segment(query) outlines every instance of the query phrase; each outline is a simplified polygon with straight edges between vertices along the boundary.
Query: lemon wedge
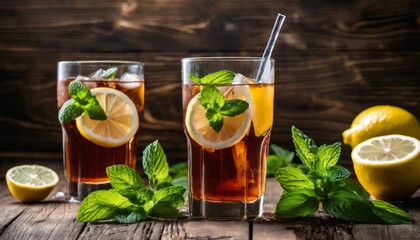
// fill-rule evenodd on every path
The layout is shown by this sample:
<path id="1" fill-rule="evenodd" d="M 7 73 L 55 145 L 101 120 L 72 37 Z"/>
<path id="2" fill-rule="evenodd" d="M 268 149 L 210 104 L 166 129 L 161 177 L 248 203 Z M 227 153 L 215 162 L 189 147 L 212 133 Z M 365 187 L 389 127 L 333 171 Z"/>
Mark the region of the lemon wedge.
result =
<path id="1" fill-rule="evenodd" d="M 262 85 L 254 84 L 250 86 L 250 90 L 252 98 L 251 112 L 252 116 L 252 122 L 254 129 L 254 133 L 257 138 L 262 135 L 270 129 L 271 129 L 273 122 L 273 115 L 274 93 L 274 85 L 268 85 L 266 84 Z"/>
<path id="2" fill-rule="evenodd" d="M 51 191 L 58 182 L 59 178 L 55 171 L 49 168 L 37 165 L 21 165 L 12 168 L 7 171 L 6 175 L 6 179 L 7 185 L 11 194 L 18 200 L 25 202 L 37 202 L 42 200 L 48 196 Z"/>
<path id="3" fill-rule="evenodd" d="M 378 199 L 391 201 L 408 199 L 420 186 L 420 141 L 412 137 L 395 134 L 372 138 L 357 145 L 353 150 L 351 155 L 356 175 L 359 181 L 366 190 L 373 196 Z"/>
<path id="4" fill-rule="evenodd" d="M 194 96 L 187 106 L 185 118 L 185 126 L 189 135 L 193 139 L 199 144 L 204 147 L 217 150 L 231 147 L 241 140 L 249 131 L 252 118 L 251 115 L 251 111 L 248 109 L 242 113 L 233 117 L 224 117 L 223 122 L 223 126 L 219 132 L 217 132 L 209 125 L 209 121 L 206 117 L 206 110 L 199 102 L 198 97 L 199 95 Z M 235 86 L 218 87 L 218 90 L 224 95 L 227 100 L 234 99 L 238 99 L 246 101 L 251 105 L 252 103 L 252 99 L 248 85 L 233 85 Z"/>
<path id="5" fill-rule="evenodd" d="M 107 120 L 93 120 L 83 114 L 76 119 L 76 125 L 81 135 L 90 141 L 104 147 L 115 147 L 120 146 L 126 143 L 136 134 L 139 124 L 138 113 L 135 105 L 127 95 L 118 90 L 110 88 L 95 88 L 90 90 L 94 96 L 95 95 L 99 103 L 104 110 L 107 116 Z"/>

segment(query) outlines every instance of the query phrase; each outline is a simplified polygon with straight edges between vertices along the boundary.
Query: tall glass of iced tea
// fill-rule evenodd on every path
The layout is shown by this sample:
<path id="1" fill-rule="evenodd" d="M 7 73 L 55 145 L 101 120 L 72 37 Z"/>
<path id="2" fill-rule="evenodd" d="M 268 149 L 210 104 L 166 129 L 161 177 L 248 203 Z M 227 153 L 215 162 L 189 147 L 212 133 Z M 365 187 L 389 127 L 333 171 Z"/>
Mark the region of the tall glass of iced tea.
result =
<path id="1" fill-rule="evenodd" d="M 218 219 L 253 219 L 261 216 L 265 186 L 266 161 L 268 153 L 270 136 L 273 120 L 274 80 L 274 60 L 268 60 L 263 76 L 259 81 L 255 80 L 262 58 L 240 57 L 212 57 L 208 58 L 198 57 L 182 59 L 183 101 L 184 130 L 187 138 L 189 170 L 189 205 L 190 215 L 195 218 Z"/>
<path id="2" fill-rule="evenodd" d="M 62 124 L 63 140 L 63 155 L 65 174 L 69 184 L 69 193 L 70 201 L 80 201 L 91 192 L 100 189 L 105 189 L 109 187 L 109 180 L 106 173 L 106 167 L 117 164 L 124 164 L 136 168 L 137 133 L 139 128 L 139 114 L 144 105 L 144 80 L 143 63 L 122 61 L 63 61 L 58 63 L 58 71 L 57 94 L 59 114 L 59 119 Z M 98 114 L 93 111 L 94 97 L 105 115 L 105 119 L 98 120 L 94 117 Z M 74 117 L 62 120 L 62 116 L 76 114 Z"/>

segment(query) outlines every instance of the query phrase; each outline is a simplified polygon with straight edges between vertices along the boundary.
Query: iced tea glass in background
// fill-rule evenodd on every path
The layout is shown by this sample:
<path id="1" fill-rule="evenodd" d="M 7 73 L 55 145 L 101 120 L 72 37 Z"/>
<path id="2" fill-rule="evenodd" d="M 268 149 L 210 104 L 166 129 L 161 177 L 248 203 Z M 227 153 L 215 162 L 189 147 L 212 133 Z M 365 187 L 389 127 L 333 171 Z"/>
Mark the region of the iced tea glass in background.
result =
<path id="1" fill-rule="evenodd" d="M 66 101 L 71 98 L 68 91 L 70 83 L 77 80 L 89 89 L 104 110 L 107 116 L 107 120 L 92 120 L 84 113 L 76 119 L 62 124 L 63 142 L 63 156 L 65 175 L 68 182 L 70 201 L 80 201 L 92 191 L 109 188 L 109 180 L 106 174 L 106 167 L 117 164 L 124 164 L 136 168 L 137 135 L 139 123 L 139 114 L 144 105 L 144 80 L 143 63 L 139 62 L 117 61 L 63 61 L 58 63 L 58 74 L 57 91 L 58 109 L 62 108 Z"/>
<path id="2" fill-rule="evenodd" d="M 182 59 L 183 101 L 184 130 L 187 138 L 189 170 L 189 207 L 190 215 L 195 218 L 218 219 L 224 220 L 235 219 L 253 219 L 262 216 L 266 174 L 266 161 L 269 149 L 270 134 L 273 121 L 274 79 L 274 60 L 268 60 L 264 73 L 260 81 L 255 81 L 262 58 L 242 57 L 198 57 Z M 240 114 L 229 114 L 235 111 L 235 107 L 224 105 L 235 105 L 237 100 L 248 103 L 248 108 Z M 223 121 L 223 126 L 215 129 L 209 124 L 216 121 Z M 229 70 L 225 74 L 219 70 Z M 232 81 L 226 80 L 233 77 Z M 221 114 L 215 114 L 218 110 Z M 220 95 L 215 97 L 211 95 Z"/>

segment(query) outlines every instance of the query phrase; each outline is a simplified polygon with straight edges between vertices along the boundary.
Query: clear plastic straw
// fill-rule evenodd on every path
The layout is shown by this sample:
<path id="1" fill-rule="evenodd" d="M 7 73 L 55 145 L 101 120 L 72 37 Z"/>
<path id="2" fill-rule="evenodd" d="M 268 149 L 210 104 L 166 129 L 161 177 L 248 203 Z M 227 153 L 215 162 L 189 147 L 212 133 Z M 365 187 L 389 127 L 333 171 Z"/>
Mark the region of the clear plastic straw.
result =
<path id="1" fill-rule="evenodd" d="M 257 82 L 261 81 L 262 78 L 265 71 L 266 66 L 267 62 L 270 58 L 273 50 L 281 28 L 286 17 L 286 16 L 279 13 L 277 16 L 276 20 L 274 25 L 270 36 L 263 54 L 261 63 L 258 70 L 257 76 L 256 78 Z"/>

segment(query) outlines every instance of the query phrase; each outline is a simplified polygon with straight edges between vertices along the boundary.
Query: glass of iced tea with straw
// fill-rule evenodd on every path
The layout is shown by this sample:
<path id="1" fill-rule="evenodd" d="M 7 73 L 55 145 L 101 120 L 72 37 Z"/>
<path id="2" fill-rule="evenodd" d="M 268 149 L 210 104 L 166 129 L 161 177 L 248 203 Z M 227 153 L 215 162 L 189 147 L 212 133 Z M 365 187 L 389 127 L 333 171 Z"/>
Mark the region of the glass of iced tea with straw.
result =
<path id="1" fill-rule="evenodd" d="M 269 149 L 270 134 L 273 122 L 274 86 L 274 59 L 267 60 L 265 70 L 258 81 L 256 79 L 261 62 L 261 58 L 244 57 L 197 57 L 182 59 L 183 103 L 184 130 L 187 138 L 189 173 L 189 209 L 191 217 L 195 218 L 218 219 L 224 220 L 235 219 L 253 219 L 261 216 L 264 196 L 266 175 L 266 162 Z"/>
<path id="2" fill-rule="evenodd" d="M 69 185 L 69 195 L 70 201 L 80 201 L 92 191 L 109 188 L 109 180 L 106 173 L 106 167 L 117 164 L 123 164 L 136 168 L 137 136 L 139 126 L 139 114 L 142 110 L 144 105 L 144 78 L 143 63 L 139 62 L 119 61 L 63 61 L 58 63 L 57 96 L 60 122 L 62 126 L 63 142 L 63 159 L 65 171 L 65 175 Z"/>

